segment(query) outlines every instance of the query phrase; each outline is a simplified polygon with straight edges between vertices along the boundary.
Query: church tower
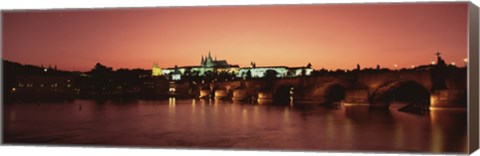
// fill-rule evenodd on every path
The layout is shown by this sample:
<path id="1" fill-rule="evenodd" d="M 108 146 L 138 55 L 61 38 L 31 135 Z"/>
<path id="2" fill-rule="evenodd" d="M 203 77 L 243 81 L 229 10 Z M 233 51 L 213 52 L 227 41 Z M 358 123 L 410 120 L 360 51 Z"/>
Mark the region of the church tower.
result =
<path id="1" fill-rule="evenodd" d="M 214 66 L 213 63 L 214 65 L 213 61 L 212 56 L 211 58 L 211 53 L 209 50 L 208 56 L 205 61 L 205 66 L 208 67 L 213 67 Z"/>

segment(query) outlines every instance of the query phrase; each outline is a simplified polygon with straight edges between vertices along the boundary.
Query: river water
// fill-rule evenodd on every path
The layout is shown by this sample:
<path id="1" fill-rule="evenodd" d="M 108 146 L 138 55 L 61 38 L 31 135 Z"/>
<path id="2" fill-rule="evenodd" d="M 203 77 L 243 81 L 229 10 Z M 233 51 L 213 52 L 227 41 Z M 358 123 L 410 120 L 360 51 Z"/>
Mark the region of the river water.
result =
<path id="1" fill-rule="evenodd" d="M 147 101 L 141 100 L 116 102 L 112 101 L 78 100 L 66 103 L 16 103 L 4 104 L 3 121 L 3 137 L 4 143 L 12 144 L 83 145 L 94 146 L 190 148 L 282 150 L 335 151 L 363 151 L 451 153 L 467 152 L 467 111 L 439 110 L 426 115 L 418 115 L 397 111 L 403 104 L 392 104 L 388 110 L 370 110 L 368 106 L 342 106 L 337 109 L 308 105 L 264 105 L 224 101 L 198 100 L 177 100 L 172 98 L 164 101 Z"/>

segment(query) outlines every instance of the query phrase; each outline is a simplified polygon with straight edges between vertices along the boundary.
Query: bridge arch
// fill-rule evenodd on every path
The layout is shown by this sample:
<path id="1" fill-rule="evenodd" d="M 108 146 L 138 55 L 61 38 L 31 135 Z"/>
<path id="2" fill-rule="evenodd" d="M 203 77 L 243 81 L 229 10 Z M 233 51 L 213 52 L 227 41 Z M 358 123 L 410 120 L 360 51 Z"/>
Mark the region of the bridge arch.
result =
<path id="1" fill-rule="evenodd" d="M 288 103 L 293 100 L 293 97 L 295 89 L 296 88 L 295 85 L 287 83 L 288 84 L 283 84 L 275 87 L 274 95 L 273 99 L 274 97 L 275 102 L 282 103 Z"/>
<path id="2" fill-rule="evenodd" d="M 325 103 L 329 103 L 340 102 L 340 101 L 345 99 L 346 89 L 345 87 L 338 83 L 333 83 L 335 84 L 332 84 L 327 87 L 326 87 L 324 96 L 325 102 Z"/>
<path id="3" fill-rule="evenodd" d="M 415 81 L 409 80 L 398 80 L 394 81 L 388 82 L 380 86 L 375 90 L 370 98 L 370 103 L 374 106 L 380 106 L 387 107 L 393 102 L 401 102 L 409 104 L 418 104 L 430 106 L 430 91 L 422 84 Z"/>
<path id="4" fill-rule="evenodd" d="M 316 85 L 312 90 L 311 96 L 316 99 L 322 104 L 327 104 L 336 102 L 340 102 L 340 101 L 345 99 L 346 90 L 348 86 L 346 83 L 345 83 L 334 81 L 335 82 L 324 83 Z"/>

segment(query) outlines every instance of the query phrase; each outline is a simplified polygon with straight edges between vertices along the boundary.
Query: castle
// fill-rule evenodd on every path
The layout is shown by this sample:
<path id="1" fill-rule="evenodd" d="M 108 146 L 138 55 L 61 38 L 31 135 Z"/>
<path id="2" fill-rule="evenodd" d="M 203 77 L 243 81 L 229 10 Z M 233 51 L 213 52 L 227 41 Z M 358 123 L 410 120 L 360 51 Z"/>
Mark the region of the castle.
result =
<path id="1" fill-rule="evenodd" d="M 152 69 L 152 76 L 166 76 L 170 79 L 175 80 L 181 80 L 181 76 L 204 76 L 210 73 L 220 73 L 224 72 L 235 75 L 237 77 L 249 77 L 260 78 L 265 76 L 268 71 L 275 71 L 277 77 L 294 77 L 304 75 L 309 75 L 313 70 L 310 64 L 304 67 L 298 67 L 276 66 L 269 66 L 257 67 L 255 63 L 251 62 L 251 67 L 243 67 L 241 68 L 237 65 L 228 64 L 227 60 L 217 60 L 216 55 L 213 59 L 209 50 L 208 55 L 202 56 L 199 66 L 184 66 L 180 67 L 176 66 L 172 68 L 160 68 L 155 62 Z"/>
<path id="2" fill-rule="evenodd" d="M 209 67 L 219 68 L 220 67 L 230 67 L 230 65 L 226 62 L 228 61 L 224 60 L 217 61 L 217 58 L 213 59 L 211 56 L 211 52 L 209 50 L 208 56 L 204 57 L 202 54 L 201 62 L 201 66 L 204 67 L 208 68 Z"/>

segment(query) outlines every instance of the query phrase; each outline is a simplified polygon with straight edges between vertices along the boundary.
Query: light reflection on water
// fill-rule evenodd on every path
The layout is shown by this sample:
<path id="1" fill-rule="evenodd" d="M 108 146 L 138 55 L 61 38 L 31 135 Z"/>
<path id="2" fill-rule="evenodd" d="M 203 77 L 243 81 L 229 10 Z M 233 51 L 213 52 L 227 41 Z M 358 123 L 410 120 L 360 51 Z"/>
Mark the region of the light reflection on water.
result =
<path id="1" fill-rule="evenodd" d="M 391 111 L 371 110 L 366 106 L 343 106 L 339 109 L 330 109 L 322 107 L 307 105 L 259 105 L 236 102 L 204 100 L 180 100 L 172 98 L 165 101 L 146 101 L 142 100 L 123 102 L 84 100 L 76 100 L 71 103 L 17 103 L 4 105 L 4 142 L 9 143 L 40 143 L 63 144 L 100 145 L 120 145 L 158 147 L 195 147 L 251 149 L 303 150 L 394 151 L 417 152 L 466 152 L 467 148 L 467 119 L 465 111 L 433 111 L 428 115 L 416 115 L 396 111 L 403 105 L 397 104 L 389 106 Z"/>

